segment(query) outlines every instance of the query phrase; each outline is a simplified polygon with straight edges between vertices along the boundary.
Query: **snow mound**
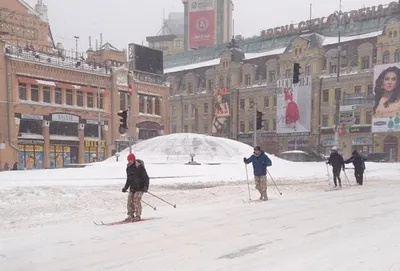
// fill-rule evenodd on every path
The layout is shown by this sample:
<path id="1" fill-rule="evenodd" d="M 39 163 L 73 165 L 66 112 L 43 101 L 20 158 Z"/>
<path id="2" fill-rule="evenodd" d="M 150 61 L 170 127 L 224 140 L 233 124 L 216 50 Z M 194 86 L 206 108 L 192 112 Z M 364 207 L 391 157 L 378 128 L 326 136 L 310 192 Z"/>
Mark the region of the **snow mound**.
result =
<path id="1" fill-rule="evenodd" d="M 149 163 L 160 162 L 170 163 L 177 162 L 189 162 L 191 154 L 194 154 L 194 160 L 201 163 L 241 163 L 244 156 L 248 157 L 252 154 L 253 148 L 246 144 L 234 140 L 200 134 L 186 133 L 176 133 L 174 134 L 160 136 L 143 141 L 133 146 L 133 152 L 137 157 L 145 160 Z M 276 157 L 271 157 L 274 163 L 289 163 L 286 161 Z M 129 152 L 129 148 L 120 153 L 120 157 L 125 160 Z M 115 163 L 115 158 L 112 157 L 105 161 Z"/>

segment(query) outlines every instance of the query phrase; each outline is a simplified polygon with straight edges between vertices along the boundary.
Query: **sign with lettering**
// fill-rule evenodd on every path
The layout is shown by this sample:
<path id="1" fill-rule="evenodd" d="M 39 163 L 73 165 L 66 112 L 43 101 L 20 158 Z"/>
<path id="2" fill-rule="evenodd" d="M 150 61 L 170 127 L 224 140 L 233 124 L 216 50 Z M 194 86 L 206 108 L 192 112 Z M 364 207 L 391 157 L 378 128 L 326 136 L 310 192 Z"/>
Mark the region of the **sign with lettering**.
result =
<path id="1" fill-rule="evenodd" d="M 381 5 L 358 9 L 359 10 L 353 10 L 349 12 L 344 12 L 340 14 L 336 12 L 326 17 L 317 18 L 305 21 L 301 21 L 300 23 L 276 27 L 261 31 L 261 37 L 266 38 L 289 35 L 293 35 L 309 29 L 321 29 L 331 27 L 336 27 L 359 21 L 368 20 L 381 17 L 387 16 L 395 13 L 400 10 L 400 4 L 397 2 L 392 2 L 388 5 Z"/>
<path id="2" fill-rule="evenodd" d="M 119 86 L 129 87 L 128 86 L 128 78 L 126 73 L 125 75 L 121 75 L 117 76 L 116 80 L 116 84 Z"/>
<path id="3" fill-rule="evenodd" d="M 44 119 L 42 115 L 28 114 L 21 114 L 21 119 L 27 119 L 38 120 L 42 120 Z"/>
<path id="4" fill-rule="evenodd" d="M 99 121 L 95 120 L 86 120 L 86 124 L 97 125 L 98 125 Z M 104 121 L 100 121 L 100 124 L 103 125 L 106 123 Z"/>
<path id="5" fill-rule="evenodd" d="M 75 123 L 79 123 L 79 116 L 68 114 L 52 114 L 52 121 L 61 122 Z"/>
<path id="6" fill-rule="evenodd" d="M 85 147 L 86 148 L 97 148 L 98 146 L 98 141 L 92 140 L 86 140 L 84 141 Z M 104 148 L 105 146 L 105 141 L 101 141 L 101 148 Z"/>
<path id="7" fill-rule="evenodd" d="M 370 133 L 371 131 L 371 126 L 355 126 L 354 128 L 354 126 L 349 129 L 350 134 L 351 133 Z"/>
<path id="8" fill-rule="evenodd" d="M 21 145 L 42 145 L 44 144 L 44 140 L 36 139 L 18 139 L 18 144 Z"/>

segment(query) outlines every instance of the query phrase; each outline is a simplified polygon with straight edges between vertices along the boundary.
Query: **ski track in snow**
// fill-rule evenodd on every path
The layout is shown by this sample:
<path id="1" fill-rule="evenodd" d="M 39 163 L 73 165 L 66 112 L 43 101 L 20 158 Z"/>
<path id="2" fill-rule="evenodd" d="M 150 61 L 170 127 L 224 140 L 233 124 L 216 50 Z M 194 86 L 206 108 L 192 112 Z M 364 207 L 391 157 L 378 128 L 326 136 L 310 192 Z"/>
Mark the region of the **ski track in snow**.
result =
<path id="1" fill-rule="evenodd" d="M 82 187 L 78 186 L 58 187 L 14 187 L 0 190 L 0 270 L 16 270 L 20 271 L 101 270 L 183 270 L 241 270 L 315 270 L 356 271 L 379 270 L 400 271 L 400 236 L 398 232 L 400 224 L 400 183 L 392 181 L 369 181 L 364 187 L 353 187 L 325 194 L 326 184 L 316 184 L 280 185 L 281 197 L 270 183 L 268 202 L 255 204 L 242 203 L 248 198 L 247 185 L 235 185 L 207 184 L 204 189 L 199 185 L 191 187 L 152 187 L 151 192 L 178 205 L 176 210 L 148 194 L 143 197 L 145 201 L 157 207 L 157 212 L 144 205 L 143 217 L 156 219 L 135 224 L 100 227 L 93 225 L 92 220 L 108 222 L 120 220 L 125 217 L 126 195 L 120 192 L 120 185 Z M 252 183 L 252 200 L 259 196 L 255 191 Z"/>

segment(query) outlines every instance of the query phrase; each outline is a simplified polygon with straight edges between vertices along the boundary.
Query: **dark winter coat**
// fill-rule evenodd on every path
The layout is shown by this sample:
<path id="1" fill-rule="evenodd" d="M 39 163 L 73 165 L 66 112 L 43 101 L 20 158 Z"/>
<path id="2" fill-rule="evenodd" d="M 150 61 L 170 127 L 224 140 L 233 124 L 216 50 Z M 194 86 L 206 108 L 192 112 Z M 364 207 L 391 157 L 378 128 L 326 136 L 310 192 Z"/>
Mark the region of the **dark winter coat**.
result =
<path id="1" fill-rule="evenodd" d="M 354 153 L 353 153 L 352 157 L 351 157 L 344 162 L 347 164 L 353 163 L 354 169 L 357 171 L 364 171 L 365 169 L 365 163 L 364 163 L 367 159 L 359 154 L 358 152 Z"/>
<path id="2" fill-rule="evenodd" d="M 149 183 L 149 177 L 146 170 L 144 166 L 144 162 L 141 160 L 137 159 L 135 163 L 129 164 L 128 165 L 126 171 L 127 175 L 127 179 L 124 188 L 124 190 L 128 190 L 130 188 L 131 193 L 132 192 L 146 192 L 148 191 Z"/>
<path id="3" fill-rule="evenodd" d="M 333 167 L 335 169 L 339 169 L 339 171 L 342 167 L 344 170 L 345 166 L 345 165 L 343 157 L 337 152 L 335 151 L 331 153 L 327 163 Z"/>
<path id="4" fill-rule="evenodd" d="M 250 158 L 248 158 L 243 161 L 247 164 L 252 163 L 253 165 L 254 176 L 266 176 L 267 172 L 267 168 L 268 166 L 272 166 L 272 162 L 268 156 L 266 155 L 264 151 L 261 151 L 261 155 L 257 156 L 253 154 Z"/>

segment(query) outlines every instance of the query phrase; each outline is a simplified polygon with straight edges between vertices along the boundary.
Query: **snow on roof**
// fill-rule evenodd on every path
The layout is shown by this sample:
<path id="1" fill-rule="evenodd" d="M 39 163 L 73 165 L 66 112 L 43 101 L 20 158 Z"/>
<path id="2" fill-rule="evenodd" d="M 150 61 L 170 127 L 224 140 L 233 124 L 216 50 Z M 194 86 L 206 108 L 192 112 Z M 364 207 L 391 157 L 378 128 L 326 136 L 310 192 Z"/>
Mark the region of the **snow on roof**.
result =
<path id="1" fill-rule="evenodd" d="M 355 40 L 371 38 L 379 36 L 382 34 L 382 30 L 374 32 L 364 34 L 351 36 L 347 36 L 341 37 L 341 42 L 346 42 Z M 334 37 L 325 37 L 324 39 L 323 46 L 331 45 L 339 43 L 338 42 L 338 37 L 336 36 Z"/>
<path id="2" fill-rule="evenodd" d="M 191 70 L 204 67 L 214 66 L 220 64 L 220 58 L 202 62 L 200 62 L 182 66 L 174 67 L 167 69 L 163 72 L 166 74 L 183 71 L 187 70 Z M 247 60 L 259 58 L 267 56 L 278 55 L 283 54 L 287 48 L 287 47 L 270 50 L 265 52 L 257 53 L 245 53 L 245 59 Z M 341 37 L 341 42 L 346 42 L 355 40 L 371 38 L 376 37 L 382 34 L 382 30 L 378 31 L 359 35 Z M 320 36 L 324 38 L 323 46 L 333 45 L 338 43 L 338 36 L 332 37 L 326 37 Z"/>
<path id="3" fill-rule="evenodd" d="M 119 51 L 118 49 L 108 42 L 107 42 L 99 48 L 101 49 L 99 50 L 110 50 Z"/>
<path id="4" fill-rule="evenodd" d="M 18 0 L 19 3 L 25 7 L 28 11 L 28 13 L 39 17 L 40 19 L 40 17 L 39 13 L 35 11 L 36 10 L 32 8 L 28 3 L 23 0 Z"/>

